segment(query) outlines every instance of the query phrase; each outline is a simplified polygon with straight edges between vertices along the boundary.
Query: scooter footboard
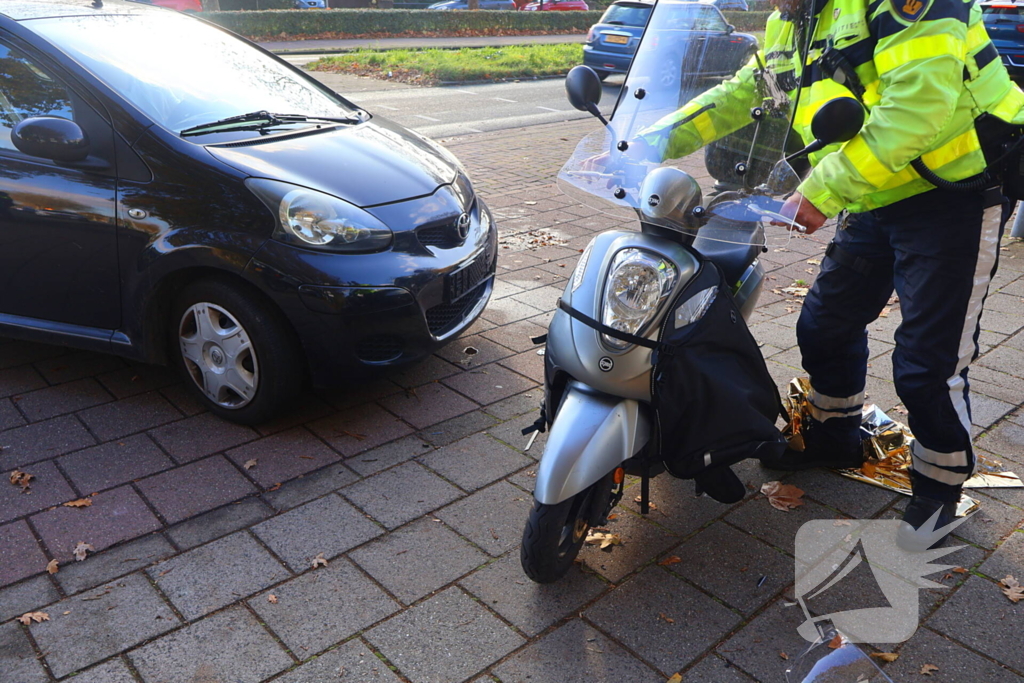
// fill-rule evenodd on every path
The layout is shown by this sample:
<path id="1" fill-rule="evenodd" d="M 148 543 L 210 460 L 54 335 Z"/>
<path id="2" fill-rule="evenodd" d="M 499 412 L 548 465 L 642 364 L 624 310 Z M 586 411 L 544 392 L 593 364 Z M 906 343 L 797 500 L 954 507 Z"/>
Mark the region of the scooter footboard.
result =
<path id="1" fill-rule="evenodd" d="M 568 383 L 562 403 L 551 427 L 542 459 L 538 468 L 534 496 L 537 501 L 544 504 L 557 504 L 584 490 L 620 465 L 624 461 L 640 452 L 650 438 L 651 426 L 648 411 L 636 400 L 619 398 L 605 394 L 576 381 Z"/>

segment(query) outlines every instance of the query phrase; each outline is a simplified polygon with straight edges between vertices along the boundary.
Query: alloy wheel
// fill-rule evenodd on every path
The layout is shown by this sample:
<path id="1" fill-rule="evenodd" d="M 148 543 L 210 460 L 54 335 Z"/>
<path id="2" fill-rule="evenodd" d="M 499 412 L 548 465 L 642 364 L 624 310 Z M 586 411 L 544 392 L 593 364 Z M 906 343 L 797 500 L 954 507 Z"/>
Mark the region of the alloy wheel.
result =
<path id="1" fill-rule="evenodd" d="M 251 402 L 259 385 L 259 369 L 256 355 L 249 334 L 234 316 L 224 308 L 208 302 L 200 302 L 192 305 L 184 313 L 179 324 L 178 336 L 180 349 L 186 368 L 193 380 L 210 401 L 224 408 L 237 409 Z"/>

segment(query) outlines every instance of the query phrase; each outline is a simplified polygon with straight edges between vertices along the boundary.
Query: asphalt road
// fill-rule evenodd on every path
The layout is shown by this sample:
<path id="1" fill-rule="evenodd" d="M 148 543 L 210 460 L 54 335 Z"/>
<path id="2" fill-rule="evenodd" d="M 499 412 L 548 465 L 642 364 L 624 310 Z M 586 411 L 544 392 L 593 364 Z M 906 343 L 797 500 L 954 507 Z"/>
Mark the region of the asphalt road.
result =
<path id="1" fill-rule="evenodd" d="M 416 87 L 364 78 L 317 72 L 309 73 L 369 112 L 384 116 L 430 137 L 439 138 L 587 118 L 589 114 L 573 109 L 566 99 L 562 79 L 550 79 L 450 87 Z M 606 114 L 611 111 L 621 85 L 621 77 L 612 77 L 606 84 L 601 108 Z M 307 55 L 283 57 L 299 66 L 316 58 Z"/>

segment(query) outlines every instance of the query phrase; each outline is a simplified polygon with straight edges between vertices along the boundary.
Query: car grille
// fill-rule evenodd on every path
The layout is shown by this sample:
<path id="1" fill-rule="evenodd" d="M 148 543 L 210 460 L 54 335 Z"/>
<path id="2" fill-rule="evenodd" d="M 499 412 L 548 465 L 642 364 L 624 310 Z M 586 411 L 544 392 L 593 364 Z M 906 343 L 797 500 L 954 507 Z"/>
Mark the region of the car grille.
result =
<path id="1" fill-rule="evenodd" d="M 435 336 L 441 336 L 448 332 L 462 322 L 487 292 L 487 282 L 486 280 L 455 302 L 436 305 L 426 311 L 426 318 L 429 330 Z"/>
<path id="2" fill-rule="evenodd" d="M 445 224 L 421 228 L 416 231 L 417 236 L 421 244 L 425 246 L 436 246 L 444 249 L 457 247 L 465 241 L 459 237 L 456 224 L 457 218 Z"/>
<path id="3" fill-rule="evenodd" d="M 403 348 L 402 338 L 392 335 L 374 335 L 362 339 L 356 345 L 356 355 L 361 361 L 372 363 L 381 363 L 397 359 L 402 354 Z"/>

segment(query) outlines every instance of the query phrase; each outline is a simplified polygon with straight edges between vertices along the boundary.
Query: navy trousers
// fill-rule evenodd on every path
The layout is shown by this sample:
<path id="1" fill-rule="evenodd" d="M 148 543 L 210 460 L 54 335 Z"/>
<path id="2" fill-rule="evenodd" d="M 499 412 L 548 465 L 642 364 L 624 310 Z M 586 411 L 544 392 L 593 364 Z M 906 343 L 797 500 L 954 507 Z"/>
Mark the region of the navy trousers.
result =
<path id="1" fill-rule="evenodd" d="M 903 319 L 895 334 L 896 347 L 892 356 L 894 386 L 909 414 L 909 426 L 916 438 L 912 448 L 914 493 L 945 501 L 957 500 L 962 483 L 974 473 L 975 461 L 971 445 L 968 364 L 977 356 L 980 315 L 997 264 L 999 243 L 1008 205 L 998 190 L 962 193 L 934 190 L 877 210 L 850 215 L 845 227 L 836 233 L 834 254 L 823 259 L 821 271 L 807 297 L 796 328 L 804 369 L 810 374 L 812 416 L 824 431 L 856 429 L 858 420 L 848 418 L 859 415 L 864 399 L 868 351 L 866 327 L 882 312 L 894 289 L 899 297 Z"/>

